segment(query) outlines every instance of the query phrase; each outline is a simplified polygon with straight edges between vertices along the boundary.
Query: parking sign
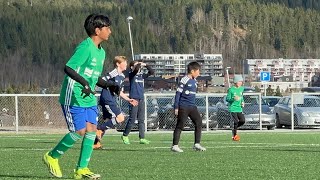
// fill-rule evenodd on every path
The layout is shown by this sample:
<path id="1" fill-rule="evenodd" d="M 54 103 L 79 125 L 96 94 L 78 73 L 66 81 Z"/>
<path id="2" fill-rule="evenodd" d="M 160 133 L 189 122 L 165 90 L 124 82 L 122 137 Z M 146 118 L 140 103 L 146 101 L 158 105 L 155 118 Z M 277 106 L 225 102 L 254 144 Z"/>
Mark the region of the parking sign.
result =
<path id="1" fill-rule="evenodd" d="M 270 73 L 271 72 L 260 72 L 260 81 L 270 81 L 271 78 Z"/>

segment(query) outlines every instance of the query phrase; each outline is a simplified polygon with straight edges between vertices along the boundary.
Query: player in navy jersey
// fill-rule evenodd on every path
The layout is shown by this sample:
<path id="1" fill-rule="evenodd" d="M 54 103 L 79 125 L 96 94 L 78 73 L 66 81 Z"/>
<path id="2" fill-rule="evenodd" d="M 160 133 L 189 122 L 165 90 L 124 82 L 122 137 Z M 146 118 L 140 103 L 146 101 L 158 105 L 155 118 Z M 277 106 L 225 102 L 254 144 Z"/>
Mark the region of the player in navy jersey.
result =
<path id="1" fill-rule="evenodd" d="M 110 80 L 115 82 L 121 89 L 118 91 L 111 88 L 104 89 L 102 90 L 99 103 L 101 106 L 103 114 L 103 121 L 98 122 L 96 137 L 94 144 L 94 149 L 98 149 L 102 148 L 101 141 L 102 138 L 108 128 L 114 128 L 115 125 L 124 121 L 125 118 L 120 108 L 117 103 L 117 95 L 118 95 L 128 102 L 133 106 L 137 106 L 138 102 L 135 100 L 130 98 L 122 92 L 122 85 L 125 78 L 123 71 L 125 71 L 127 67 L 127 60 L 125 56 L 116 56 L 114 60 L 114 65 L 116 68 L 109 72 L 107 76 L 103 77 L 107 80 Z"/>
<path id="2" fill-rule="evenodd" d="M 188 74 L 182 78 L 177 89 L 175 97 L 174 107 L 175 115 L 177 115 L 177 123 L 174 131 L 173 138 L 173 142 L 171 150 L 175 152 L 184 152 L 178 145 L 180 138 L 181 133 L 189 116 L 195 126 L 195 134 L 194 132 L 195 139 L 193 149 L 199 151 L 204 151 L 207 149 L 200 145 L 201 136 L 202 130 L 202 120 L 197 108 L 195 104 L 195 99 L 197 88 L 197 83 L 196 78 L 199 76 L 201 67 L 199 63 L 195 62 L 192 62 L 187 65 Z"/>
<path id="3" fill-rule="evenodd" d="M 154 73 L 153 69 L 145 63 L 136 61 L 131 61 L 130 64 L 131 71 L 129 73 L 130 89 L 129 93 L 129 97 L 138 101 L 138 106 L 129 105 L 129 112 L 130 116 L 127 122 L 126 127 L 123 133 L 122 139 L 124 144 L 130 144 L 130 142 L 128 136 L 131 130 L 132 126 L 136 119 L 138 119 L 138 124 L 139 134 L 140 144 L 148 144 L 151 142 L 145 139 L 145 125 L 144 121 L 145 117 L 145 112 L 144 91 L 144 80 L 151 75 L 155 74 Z M 144 67 L 146 67 L 148 71 L 149 72 L 145 73 L 141 70 Z"/>

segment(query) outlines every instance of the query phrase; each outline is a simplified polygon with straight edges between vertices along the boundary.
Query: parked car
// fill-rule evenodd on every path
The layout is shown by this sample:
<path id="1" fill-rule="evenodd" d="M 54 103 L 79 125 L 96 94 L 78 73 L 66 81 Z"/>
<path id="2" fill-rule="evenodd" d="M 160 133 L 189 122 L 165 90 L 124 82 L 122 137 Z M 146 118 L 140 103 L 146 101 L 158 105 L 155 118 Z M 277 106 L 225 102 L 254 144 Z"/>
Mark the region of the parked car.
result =
<path id="1" fill-rule="evenodd" d="M 256 92 L 256 89 L 252 87 L 245 86 L 244 88 L 244 92 Z"/>
<path id="2" fill-rule="evenodd" d="M 266 102 L 264 103 L 268 104 L 272 111 L 273 111 L 274 107 L 278 102 L 281 98 L 280 96 L 263 96 L 262 99 Z"/>
<path id="3" fill-rule="evenodd" d="M 245 95 L 244 98 L 245 105 L 243 109 L 244 116 L 246 121 L 244 125 L 239 128 L 245 129 L 243 128 L 258 128 L 260 127 L 259 108 L 259 96 L 257 95 Z M 226 102 L 226 97 L 225 95 L 223 102 L 217 104 L 217 116 L 216 118 L 218 122 L 218 127 L 221 128 L 230 128 L 233 126 L 233 122 L 228 107 L 228 102 Z M 269 130 L 274 130 L 275 128 L 275 115 L 271 110 L 269 106 L 263 101 L 261 101 L 261 115 L 262 127 L 266 127 Z"/>
<path id="4" fill-rule="evenodd" d="M 316 127 L 320 126 L 320 98 L 316 96 L 303 95 L 299 97 L 297 95 L 295 98 L 295 103 L 293 104 L 293 108 L 294 126 L 301 127 Z M 274 108 L 274 111 L 276 115 L 276 124 L 277 128 L 282 128 L 284 124 L 286 126 L 290 126 L 292 125 L 291 116 L 292 118 L 291 105 L 291 96 L 287 96 L 281 98 Z"/>
<path id="5" fill-rule="evenodd" d="M 175 128 L 177 118 L 175 114 L 174 116 L 173 101 L 172 104 L 167 106 L 163 108 L 160 108 L 158 113 L 159 123 L 159 128 L 162 129 L 171 129 Z M 196 97 L 196 104 L 199 112 L 202 119 L 202 127 L 205 128 L 207 127 L 206 110 L 206 98 L 202 96 L 198 96 L 200 97 Z M 208 109 L 209 115 L 208 120 L 208 124 L 209 128 L 213 129 L 217 127 L 217 122 L 215 119 L 217 110 L 216 106 L 210 106 L 209 104 Z M 185 129 L 194 129 L 194 125 L 189 117 L 187 121 L 185 124 Z"/>
<path id="6" fill-rule="evenodd" d="M 147 117 L 147 123 L 146 128 L 149 129 L 157 129 L 158 127 L 158 117 L 157 119 L 159 109 L 157 103 L 151 99 L 150 100 L 146 100 L 147 113 L 145 114 Z M 129 118 L 129 103 L 126 101 L 122 99 L 120 99 L 118 103 L 121 108 L 121 110 L 125 117 L 125 121 L 121 123 L 116 125 L 116 130 L 121 132 L 124 131 L 127 121 Z M 134 131 L 138 130 L 138 122 L 137 118 L 132 127 L 132 131 Z M 100 118 L 102 118 L 101 116 Z"/>

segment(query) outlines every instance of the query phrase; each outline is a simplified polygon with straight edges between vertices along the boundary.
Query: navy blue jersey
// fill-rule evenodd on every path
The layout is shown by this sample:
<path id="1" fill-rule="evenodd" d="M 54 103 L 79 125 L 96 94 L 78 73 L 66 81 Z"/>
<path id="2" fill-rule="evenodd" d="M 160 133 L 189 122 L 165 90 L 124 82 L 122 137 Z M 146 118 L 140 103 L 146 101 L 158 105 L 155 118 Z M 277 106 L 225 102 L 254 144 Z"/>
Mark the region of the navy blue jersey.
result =
<path id="1" fill-rule="evenodd" d="M 187 76 L 184 76 L 181 80 L 177 89 L 175 98 L 174 109 L 178 109 L 180 107 L 186 107 L 195 106 L 195 99 L 197 88 L 197 83 L 196 79 L 192 79 Z"/>
<path id="2" fill-rule="evenodd" d="M 135 69 L 130 71 L 129 74 L 130 88 L 129 93 L 129 97 L 133 99 L 139 99 L 137 100 L 144 99 L 144 80 L 148 77 L 153 74 L 153 70 L 148 66 L 145 67 L 148 69 L 148 73 L 143 73 L 140 68 L 140 65 L 137 65 Z"/>
<path id="3" fill-rule="evenodd" d="M 108 80 L 106 79 L 116 82 L 117 85 L 122 89 L 123 84 L 125 77 L 125 75 L 123 73 L 119 74 L 117 70 L 118 69 L 114 69 L 106 75 L 103 79 Z M 109 89 L 103 89 L 101 93 L 100 100 L 100 105 L 110 105 L 116 103 L 116 97 L 115 95 L 111 93 Z"/>

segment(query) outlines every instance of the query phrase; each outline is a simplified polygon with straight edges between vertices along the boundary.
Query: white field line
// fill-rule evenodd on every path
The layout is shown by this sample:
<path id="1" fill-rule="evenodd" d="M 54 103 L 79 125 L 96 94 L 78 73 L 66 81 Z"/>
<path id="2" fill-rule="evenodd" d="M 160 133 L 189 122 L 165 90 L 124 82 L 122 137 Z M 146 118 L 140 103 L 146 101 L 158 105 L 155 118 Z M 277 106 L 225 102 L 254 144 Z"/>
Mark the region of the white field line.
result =
<path id="1" fill-rule="evenodd" d="M 283 144 L 263 143 L 236 143 L 221 143 L 221 145 L 213 146 L 204 146 L 208 149 L 214 149 L 233 148 L 258 148 L 256 149 L 267 148 L 286 147 L 319 147 L 320 145 L 320 144 Z M 2 148 L 1 147 L 0 152 L 13 151 L 47 151 L 51 149 L 49 148 L 11 148 L 5 149 L 7 148 Z M 170 146 L 164 146 L 146 147 L 146 146 L 142 148 L 133 148 L 136 149 L 144 150 L 153 149 L 170 149 Z M 193 148 L 190 146 L 179 146 L 184 149 L 188 149 Z M 116 147 L 111 147 L 110 149 L 114 149 Z M 104 149 L 107 150 L 109 149 L 108 147 Z"/>

